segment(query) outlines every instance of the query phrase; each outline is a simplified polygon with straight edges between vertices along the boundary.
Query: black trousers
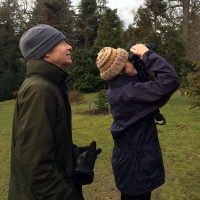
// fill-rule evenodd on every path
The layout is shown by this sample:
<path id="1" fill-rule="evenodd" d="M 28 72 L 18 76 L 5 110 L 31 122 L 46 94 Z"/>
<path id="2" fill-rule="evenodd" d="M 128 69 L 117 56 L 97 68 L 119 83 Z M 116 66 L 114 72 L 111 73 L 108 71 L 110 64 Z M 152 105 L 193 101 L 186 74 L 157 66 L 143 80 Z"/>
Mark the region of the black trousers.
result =
<path id="1" fill-rule="evenodd" d="M 144 195 L 136 196 L 131 196 L 123 194 L 121 196 L 121 200 L 150 200 L 151 198 L 151 192 L 149 193 Z"/>

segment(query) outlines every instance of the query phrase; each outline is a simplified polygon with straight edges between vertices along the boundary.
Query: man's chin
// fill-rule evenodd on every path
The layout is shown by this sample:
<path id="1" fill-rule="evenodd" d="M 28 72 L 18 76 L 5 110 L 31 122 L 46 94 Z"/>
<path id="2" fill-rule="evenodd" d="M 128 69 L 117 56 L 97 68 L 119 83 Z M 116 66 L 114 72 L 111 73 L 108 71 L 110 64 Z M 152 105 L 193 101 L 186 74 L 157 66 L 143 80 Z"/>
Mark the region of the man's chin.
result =
<path id="1" fill-rule="evenodd" d="M 65 70 L 68 66 L 72 64 L 72 61 L 68 62 L 62 65 L 61 69 Z"/>
<path id="2" fill-rule="evenodd" d="M 72 64 L 72 60 L 71 59 L 67 59 L 69 60 L 66 60 L 66 64 L 68 65 Z"/>

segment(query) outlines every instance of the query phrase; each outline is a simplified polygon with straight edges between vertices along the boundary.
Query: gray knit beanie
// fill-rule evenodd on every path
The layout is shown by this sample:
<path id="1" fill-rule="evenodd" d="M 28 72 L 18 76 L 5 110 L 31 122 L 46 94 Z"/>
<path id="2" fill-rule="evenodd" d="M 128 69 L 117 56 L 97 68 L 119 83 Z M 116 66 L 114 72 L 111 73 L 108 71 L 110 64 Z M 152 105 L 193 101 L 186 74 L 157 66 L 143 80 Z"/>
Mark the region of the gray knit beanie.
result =
<path id="1" fill-rule="evenodd" d="M 22 36 L 19 43 L 19 47 L 21 51 L 22 54 L 26 60 L 35 59 L 40 59 L 44 57 L 46 53 L 47 53 L 52 49 L 60 42 L 63 40 L 67 39 L 66 38 L 61 32 L 54 28 L 48 25 L 44 24 L 39 24 L 26 31 Z"/>

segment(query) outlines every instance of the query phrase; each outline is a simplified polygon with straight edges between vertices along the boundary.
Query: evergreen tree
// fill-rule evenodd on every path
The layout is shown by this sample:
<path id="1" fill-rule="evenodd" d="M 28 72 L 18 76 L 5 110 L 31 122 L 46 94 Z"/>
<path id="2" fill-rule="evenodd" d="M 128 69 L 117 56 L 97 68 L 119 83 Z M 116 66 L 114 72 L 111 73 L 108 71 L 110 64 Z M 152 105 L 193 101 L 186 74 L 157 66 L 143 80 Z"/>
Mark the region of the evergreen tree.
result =
<path id="1" fill-rule="evenodd" d="M 19 64 L 17 60 L 19 57 L 20 53 L 18 45 L 19 39 L 18 32 L 20 29 L 20 20 L 19 16 L 20 8 L 18 1 L 14 1 L 6 0 L 0 3 L 0 20 L 1 18 L 0 25 L 0 73 L 9 68 L 13 70 L 16 74 Z"/>
<path id="2" fill-rule="evenodd" d="M 140 41 L 141 39 L 138 38 L 142 38 L 142 40 L 145 40 L 145 38 L 148 38 L 151 33 L 159 31 L 161 26 L 166 22 L 167 17 L 166 10 L 167 6 L 165 2 L 162 0 L 145 0 L 144 6 L 139 8 L 134 18 L 134 24 L 136 28 L 134 30 L 133 37 Z"/>
<path id="3" fill-rule="evenodd" d="M 101 16 L 105 10 L 106 8 L 107 10 L 107 6 L 105 5 L 109 2 L 106 0 L 97 0 L 97 8 L 99 9 L 97 9 L 99 16 Z"/>
<path id="4" fill-rule="evenodd" d="M 33 26 L 37 24 L 47 24 L 52 26 L 60 31 L 62 31 L 65 36 L 66 34 L 67 39 L 67 43 L 68 43 L 73 46 L 73 30 L 74 28 L 73 21 L 75 14 L 72 8 L 71 4 L 71 0 L 38 0 L 34 2 L 34 6 L 30 20 L 29 25 L 29 27 Z"/>
<path id="5" fill-rule="evenodd" d="M 149 14 L 153 30 L 156 31 L 158 30 L 160 25 L 166 21 L 167 17 L 166 11 L 167 7 L 167 5 L 165 1 L 163 0 L 146 0 L 144 5 L 145 5 L 148 10 L 150 11 Z"/>
<path id="6" fill-rule="evenodd" d="M 18 73 L 21 68 L 21 65 L 20 60 L 21 54 L 19 48 L 19 43 L 21 26 L 23 23 L 23 13 L 24 13 L 20 4 L 20 1 L 16 0 L 5 0 L 0 3 L 0 20 L 1 18 L 0 25 L 0 91 L 1 89 L 0 96 L 0 101 L 7 100 L 13 97 L 12 94 L 16 89 L 18 89 L 21 83 L 18 79 Z"/>
<path id="7" fill-rule="evenodd" d="M 76 17 L 75 18 L 75 22 L 76 36 L 76 41 L 79 46 L 83 43 L 82 47 L 87 50 L 89 46 L 93 45 L 93 39 L 95 35 L 95 30 L 97 30 L 98 25 L 97 12 L 96 14 L 97 9 L 97 5 L 96 0 L 81 0 L 78 7 L 79 11 Z"/>
<path id="8" fill-rule="evenodd" d="M 128 45 L 128 44 L 131 40 L 133 37 L 133 28 L 134 30 L 133 25 L 129 25 L 127 29 L 125 30 L 123 30 L 122 35 L 122 39 L 124 44 L 127 45 Z"/>
<path id="9" fill-rule="evenodd" d="M 117 14 L 117 9 L 112 10 L 109 8 L 107 8 L 103 14 L 100 20 L 100 23 L 99 28 L 97 33 L 97 37 L 95 41 L 95 45 L 102 47 L 109 46 L 114 48 L 123 47 L 123 43 L 121 35 L 122 33 L 122 24 L 118 15 Z"/>
<path id="10" fill-rule="evenodd" d="M 133 25 L 134 25 L 132 37 L 132 41 L 133 40 L 138 42 L 147 37 L 153 31 L 153 27 L 150 16 L 149 10 L 147 8 L 143 7 L 140 6 L 135 16 L 134 17 L 134 21 Z"/>
<path id="11" fill-rule="evenodd" d="M 182 38 L 181 37 L 180 32 L 173 28 L 168 25 L 166 26 L 162 26 L 162 28 L 160 28 L 161 32 L 159 33 L 161 40 L 162 43 L 158 44 L 161 46 L 158 46 L 158 53 L 162 56 L 173 66 L 180 77 L 183 75 L 185 75 L 186 67 L 186 58 L 185 60 L 186 52 L 186 47 L 184 42 Z"/>
<path id="12" fill-rule="evenodd" d="M 162 0 L 146 0 L 144 6 L 139 8 L 137 13 L 135 17 L 135 26 L 133 29 L 133 36 L 132 40 L 136 41 L 138 43 L 155 43 L 158 47 L 156 51 L 158 53 L 174 66 L 175 69 L 180 76 L 184 73 L 185 69 L 185 60 L 184 58 L 186 54 L 186 47 L 180 35 L 180 30 L 175 26 L 173 26 L 172 20 L 167 13 L 167 7 L 166 3 Z"/>
<path id="13" fill-rule="evenodd" d="M 99 26 L 100 22 L 100 17 L 101 19 L 102 14 L 107 8 L 106 4 L 108 3 L 107 0 L 97 0 L 97 9 L 95 13 L 96 19 L 93 23 L 92 26 L 94 30 L 94 34 L 92 38 L 91 36 L 90 42 L 91 46 L 94 45 L 94 40 L 96 39 Z"/>
<path id="14" fill-rule="evenodd" d="M 13 98 L 13 92 L 19 89 L 17 86 L 17 83 L 15 75 L 11 69 L 6 69 L 3 74 L 0 78 L 0 101 L 8 100 Z"/>
<path id="15" fill-rule="evenodd" d="M 96 66 L 96 62 L 97 53 L 101 50 L 97 47 L 94 46 L 88 50 L 86 49 L 79 49 L 73 52 L 72 50 L 73 64 L 71 68 L 67 68 L 67 70 L 72 77 L 72 79 L 70 83 L 70 89 L 74 91 L 87 92 L 95 92 L 103 88 L 106 83 L 101 79 L 99 75 L 99 71 Z"/>
<path id="16" fill-rule="evenodd" d="M 193 63 L 194 67 L 194 71 L 188 74 L 187 79 L 189 83 L 189 87 L 187 93 L 189 97 L 192 101 L 191 102 L 192 108 L 198 107 L 199 109 L 200 107 L 200 61 L 197 61 Z"/>

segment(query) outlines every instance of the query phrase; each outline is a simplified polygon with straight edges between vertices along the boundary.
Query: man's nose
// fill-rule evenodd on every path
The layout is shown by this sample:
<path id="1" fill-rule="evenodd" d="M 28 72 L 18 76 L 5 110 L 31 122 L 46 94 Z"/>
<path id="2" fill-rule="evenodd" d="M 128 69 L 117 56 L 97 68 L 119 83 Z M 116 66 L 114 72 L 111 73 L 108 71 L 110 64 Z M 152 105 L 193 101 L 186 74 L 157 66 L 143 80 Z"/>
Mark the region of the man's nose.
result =
<path id="1" fill-rule="evenodd" d="M 67 48 L 68 50 L 72 50 L 72 46 L 71 46 L 67 44 Z"/>

